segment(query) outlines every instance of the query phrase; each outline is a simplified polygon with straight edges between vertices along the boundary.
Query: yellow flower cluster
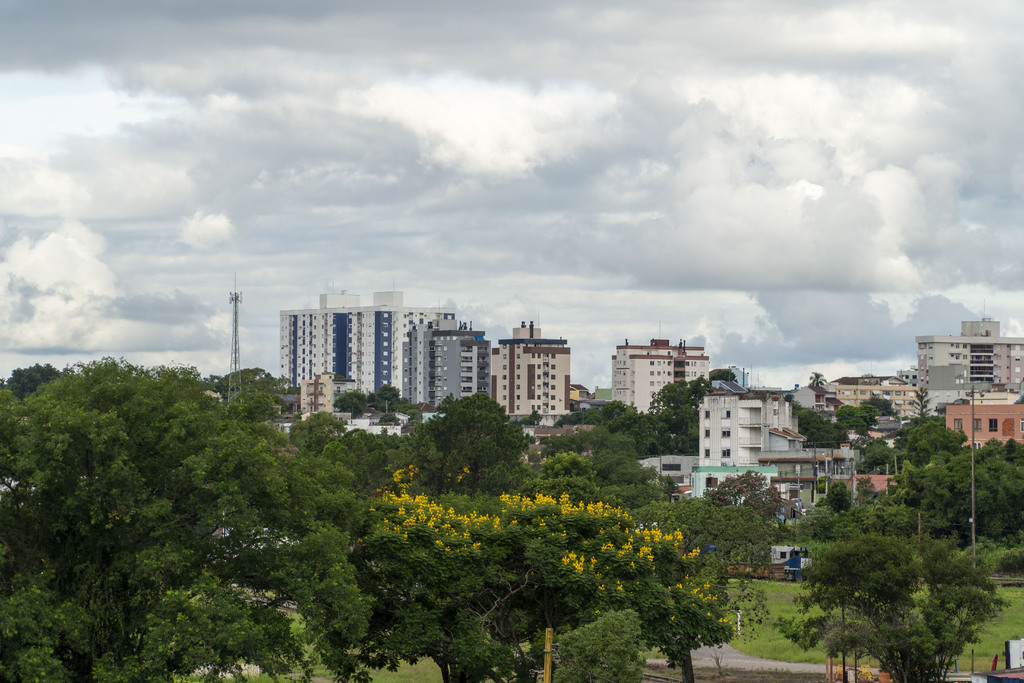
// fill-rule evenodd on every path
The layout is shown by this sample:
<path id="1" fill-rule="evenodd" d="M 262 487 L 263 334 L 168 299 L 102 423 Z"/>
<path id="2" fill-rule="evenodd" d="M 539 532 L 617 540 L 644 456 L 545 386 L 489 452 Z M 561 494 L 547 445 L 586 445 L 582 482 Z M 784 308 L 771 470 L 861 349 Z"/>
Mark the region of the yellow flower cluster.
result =
<path id="1" fill-rule="evenodd" d="M 544 495 L 528 496 L 502 495 L 502 512 L 494 516 L 472 512 L 462 514 L 438 504 L 425 496 L 410 496 L 403 487 L 400 494 L 386 493 L 382 497 L 384 514 L 377 527 L 379 533 L 395 533 L 406 539 L 414 529 L 429 530 L 431 546 L 443 553 L 479 553 L 483 548 L 480 537 L 501 529 L 530 528 L 545 535 L 555 548 L 562 547 L 561 565 L 566 571 L 579 576 L 589 576 L 598 590 L 618 593 L 635 590 L 652 576 L 657 557 L 674 557 L 685 561 L 694 560 L 700 553 L 700 549 L 686 550 L 681 548 L 684 538 L 681 532 L 635 526 L 627 513 L 618 508 L 600 503 L 573 503 L 566 494 L 556 498 Z M 692 603 L 694 599 L 707 603 L 706 611 L 718 600 L 710 583 L 695 581 L 687 574 L 684 581 L 665 587 L 668 591 L 666 598 L 670 604 Z M 574 516 L 598 517 L 604 519 L 592 533 L 578 538 L 571 548 L 566 546 L 567 530 L 573 532 L 574 524 L 566 522 Z M 397 484 L 411 481 L 416 468 L 404 468 L 393 475 Z M 594 529 L 589 524 L 581 528 Z"/>

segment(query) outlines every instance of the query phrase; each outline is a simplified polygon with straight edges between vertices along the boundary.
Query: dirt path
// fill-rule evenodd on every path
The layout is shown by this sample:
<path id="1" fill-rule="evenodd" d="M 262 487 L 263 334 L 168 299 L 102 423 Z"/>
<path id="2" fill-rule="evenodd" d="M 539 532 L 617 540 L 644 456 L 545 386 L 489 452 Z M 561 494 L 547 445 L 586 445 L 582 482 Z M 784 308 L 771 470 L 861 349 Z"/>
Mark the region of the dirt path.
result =
<path id="1" fill-rule="evenodd" d="M 825 664 L 796 663 L 765 659 L 750 656 L 726 644 L 720 647 L 703 647 L 693 652 L 693 667 L 710 668 L 718 668 L 715 659 L 716 652 L 720 652 L 722 668 L 753 671 L 784 671 L 798 673 L 825 673 Z M 657 663 L 664 664 L 665 660 L 647 660 L 653 664 Z"/>

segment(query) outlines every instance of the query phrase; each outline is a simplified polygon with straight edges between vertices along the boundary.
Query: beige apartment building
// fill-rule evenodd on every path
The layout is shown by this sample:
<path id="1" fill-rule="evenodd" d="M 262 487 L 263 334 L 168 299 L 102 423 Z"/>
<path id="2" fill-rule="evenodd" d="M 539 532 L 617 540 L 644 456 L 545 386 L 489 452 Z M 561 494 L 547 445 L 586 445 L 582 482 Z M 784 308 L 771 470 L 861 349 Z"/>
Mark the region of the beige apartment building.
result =
<path id="1" fill-rule="evenodd" d="M 688 382 L 701 377 L 708 378 L 710 373 L 710 362 L 703 346 L 688 346 L 682 341 L 672 346 L 667 339 L 651 339 L 649 344 L 626 344 L 616 346 L 616 353 L 612 358 L 612 399 L 632 406 L 645 413 L 650 409 L 654 396 L 666 385 L 676 382 Z"/>
<path id="2" fill-rule="evenodd" d="M 842 377 L 828 383 L 828 388 L 834 391 L 836 397 L 842 404 L 857 407 L 869 399 L 878 398 L 889 400 L 892 404 L 897 416 L 904 418 L 914 417 L 915 411 L 914 405 L 917 388 L 896 376 L 888 376 L 882 377 L 866 376 L 864 377 Z"/>
<path id="3" fill-rule="evenodd" d="M 519 328 L 514 328 L 512 339 L 500 339 L 491 351 L 491 397 L 505 407 L 511 417 L 529 416 L 535 409 L 541 416 L 559 416 L 569 412 L 570 390 L 570 350 L 565 339 L 543 338 L 540 327 L 535 327 L 532 321 L 527 325 L 524 321 Z"/>
<path id="4" fill-rule="evenodd" d="M 302 415 L 317 412 L 334 412 L 334 399 L 340 395 L 357 389 L 356 381 L 329 372 L 315 375 L 312 379 L 300 380 L 300 407 Z"/>

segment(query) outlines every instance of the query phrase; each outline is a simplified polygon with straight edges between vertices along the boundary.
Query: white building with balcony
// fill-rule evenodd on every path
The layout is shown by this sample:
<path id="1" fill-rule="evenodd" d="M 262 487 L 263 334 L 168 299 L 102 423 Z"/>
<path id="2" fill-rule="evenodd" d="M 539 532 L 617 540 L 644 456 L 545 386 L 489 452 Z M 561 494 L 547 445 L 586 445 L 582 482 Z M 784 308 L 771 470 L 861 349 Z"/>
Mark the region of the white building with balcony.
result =
<path id="1" fill-rule="evenodd" d="M 717 467 L 727 466 L 758 467 L 764 452 L 778 452 L 799 451 L 805 438 L 799 434 L 797 421 L 792 412 L 791 405 L 781 395 L 761 392 L 750 392 L 739 394 L 716 392 L 703 397 L 700 408 L 700 466 Z"/>

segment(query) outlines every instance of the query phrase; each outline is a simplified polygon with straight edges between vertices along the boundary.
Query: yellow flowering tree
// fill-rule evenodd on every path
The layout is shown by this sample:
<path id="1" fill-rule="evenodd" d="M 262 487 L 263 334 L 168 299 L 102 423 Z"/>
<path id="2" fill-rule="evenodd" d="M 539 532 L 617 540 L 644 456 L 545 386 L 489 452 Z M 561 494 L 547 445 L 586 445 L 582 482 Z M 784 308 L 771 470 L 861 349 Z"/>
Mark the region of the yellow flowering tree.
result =
<path id="1" fill-rule="evenodd" d="M 709 573 L 704 572 L 697 552 L 684 547 L 682 533 L 638 527 L 625 511 L 600 503 L 574 503 L 569 498 L 502 496 L 500 509 L 493 515 L 447 508 L 427 498 L 403 494 L 387 496 L 374 506 L 354 547 L 353 557 L 362 590 L 376 598 L 368 632 L 360 653 L 363 663 L 376 668 L 429 657 L 440 666 L 444 682 L 534 680 L 530 671 L 539 667 L 539 641 L 546 626 L 561 632 L 593 620 L 604 611 L 631 609 L 641 615 L 644 646 L 659 646 L 671 660 L 684 663 L 697 645 L 725 642 L 733 631 Z"/>

